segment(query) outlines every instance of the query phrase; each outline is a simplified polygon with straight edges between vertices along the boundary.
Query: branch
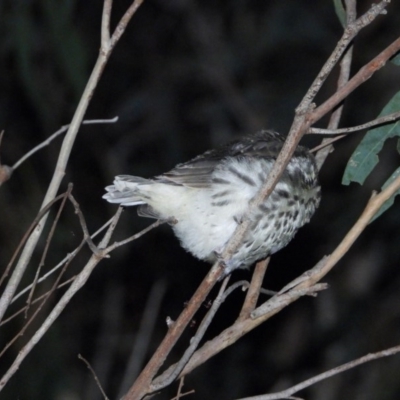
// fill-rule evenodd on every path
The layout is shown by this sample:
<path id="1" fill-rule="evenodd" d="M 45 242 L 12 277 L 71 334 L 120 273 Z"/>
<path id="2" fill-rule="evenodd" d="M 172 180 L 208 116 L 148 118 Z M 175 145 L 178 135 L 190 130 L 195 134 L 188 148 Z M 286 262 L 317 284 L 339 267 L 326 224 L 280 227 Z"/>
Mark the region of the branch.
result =
<path id="1" fill-rule="evenodd" d="M 332 135 L 341 134 L 347 134 L 367 129 L 374 126 L 381 125 L 396 121 L 396 120 L 400 119 L 400 111 L 398 111 L 375 119 L 366 123 L 352 127 L 337 129 L 310 128 L 307 133 L 310 134 Z"/>
<path id="2" fill-rule="evenodd" d="M 8 275 L 11 269 L 13 264 L 17 257 L 21 249 L 29 238 L 29 236 L 36 226 L 40 223 L 41 219 L 45 216 L 51 207 L 58 201 L 64 199 L 65 193 L 60 195 L 55 198 L 41 210 L 32 223 L 22 238 L 15 251 L 10 261 L 2 275 L 0 279 L 0 286 Z"/>
<path id="3" fill-rule="evenodd" d="M 226 297 L 224 295 L 225 290 L 231 276 L 227 276 L 224 280 L 217 296 L 213 303 L 213 304 L 200 325 L 194 337 L 191 338 L 189 347 L 187 348 L 179 362 L 175 364 L 174 368 L 163 380 L 159 381 L 155 384 L 151 385 L 150 391 L 155 392 L 160 390 L 164 388 L 173 382 L 179 375 L 198 346 L 205 333 L 219 308 Z"/>
<path id="4" fill-rule="evenodd" d="M 265 313 L 261 318 L 253 319 L 251 315 L 246 319 L 239 319 L 232 325 L 223 331 L 217 336 L 203 345 L 200 349 L 195 352 L 185 367 L 180 376 L 185 376 L 206 361 L 234 343 L 246 334 L 251 331 L 287 306 L 301 297 L 307 295 L 326 289 L 327 286 L 323 283 L 307 289 L 295 290 L 282 295 L 277 295 L 269 300 L 270 308 L 270 313 L 267 317 Z M 154 385 L 162 380 L 175 368 L 175 364 L 168 368 L 165 372 L 154 380 Z"/>
<path id="5" fill-rule="evenodd" d="M 62 212 L 65 206 L 68 196 L 72 190 L 72 185 L 69 185 L 68 189 L 63 198 L 51 227 L 50 231 L 48 235 L 43 253 L 32 284 L 32 287 L 27 300 L 27 308 L 25 314 L 26 318 L 31 303 L 37 283 L 41 270 L 44 265 L 45 261 L 51 241 L 51 240 L 54 235 L 55 230 Z"/>
<path id="6" fill-rule="evenodd" d="M 78 358 L 84 362 L 92 374 L 93 377 L 102 395 L 105 400 L 109 400 L 109 399 L 106 394 L 95 372 L 88 361 L 80 354 L 78 354 Z"/>
<path id="7" fill-rule="evenodd" d="M 67 262 L 71 259 L 75 257 L 85 244 L 87 240 L 83 240 L 79 245 L 53 268 L 40 278 L 38 279 L 37 283 L 41 283 L 54 273 L 60 268 Z M 113 218 L 108 221 L 94 233 L 91 235 L 91 239 L 93 239 L 101 233 L 105 229 L 110 225 L 113 220 Z M 25 293 L 32 288 L 32 284 L 26 287 L 13 297 L 11 304 L 13 303 Z"/>
<path id="8" fill-rule="evenodd" d="M 111 47 L 109 42 L 105 42 L 106 38 L 103 34 L 101 38 L 101 46 L 99 54 L 91 75 L 85 88 L 63 142 L 52 179 L 50 183 L 41 208 L 52 201 L 55 197 L 58 191 L 65 173 L 71 151 L 80 126 L 94 92 L 114 47 L 125 30 L 127 24 L 143 0 L 139 1 L 134 1 L 118 25 L 114 33 Z M 20 258 L 17 264 L 0 300 L 0 321 L 1 321 L 15 293 L 29 262 L 44 228 L 47 218 L 47 214 L 40 222 L 27 241 Z M 107 24 L 104 21 L 107 17 L 103 11 L 102 24 L 102 28 Z M 110 3 L 107 2 L 105 7 Z"/>
<path id="9" fill-rule="evenodd" d="M 353 127 L 339 129 L 335 129 L 331 130 L 330 129 L 314 128 L 310 128 L 307 133 L 314 134 L 324 134 L 328 135 L 333 134 L 342 134 L 334 138 L 328 139 L 324 139 L 321 144 L 315 147 L 310 150 L 312 152 L 318 152 L 316 156 L 319 169 L 321 168 L 323 160 L 318 162 L 318 158 L 319 150 L 323 149 L 335 142 L 347 136 L 347 134 L 370 128 L 371 127 L 381 125 L 392 122 L 397 121 L 400 117 L 400 112 L 396 112 L 382 117 L 380 117 L 367 123 Z"/>
<path id="10" fill-rule="evenodd" d="M 353 55 L 353 45 L 350 45 L 343 57 L 340 63 L 340 71 L 337 85 L 338 89 L 344 86 L 349 80 Z M 327 139 L 323 139 L 322 142 L 323 145 L 316 155 L 316 161 L 318 170 L 320 170 L 326 159 L 333 150 L 332 142 Z M 356 0 L 345 0 L 346 8 L 346 22 L 347 26 L 353 24 L 356 19 Z M 328 129 L 336 129 L 338 128 L 343 111 L 343 103 L 332 112 L 328 125 Z"/>
<path id="11" fill-rule="evenodd" d="M 240 321 L 248 318 L 253 310 L 255 309 L 260 292 L 266 270 L 269 264 L 270 258 L 269 256 L 268 258 L 257 263 L 252 278 L 251 283 L 247 291 L 247 294 L 238 319 Z"/>
<path id="12" fill-rule="evenodd" d="M 365 363 L 378 359 L 394 355 L 400 352 L 400 346 L 396 346 L 379 352 L 369 354 L 322 373 L 300 383 L 288 389 L 278 392 L 270 394 L 249 397 L 238 399 L 236 400 L 272 400 L 287 399 L 291 396 L 299 391 L 315 384 L 321 381 Z"/>
<path id="13" fill-rule="evenodd" d="M 166 358 L 185 329 L 192 319 L 194 315 L 218 280 L 222 276 L 223 270 L 219 263 L 215 263 L 190 300 L 176 321 L 172 323 L 166 335 L 148 363 L 123 399 L 126 400 L 135 400 L 143 398 L 150 390 L 150 386 L 155 375 L 163 364 Z M 162 380 L 156 380 L 152 383 L 156 384 Z M 168 376 L 163 374 L 163 377 Z"/>
<path id="14" fill-rule="evenodd" d="M 349 80 L 347 84 L 340 89 L 321 105 L 313 111 L 309 118 L 310 125 L 312 125 L 330 111 L 342 101 L 359 86 L 372 77 L 374 73 L 375 73 L 385 65 L 388 60 L 400 50 L 400 38 L 398 38 L 371 61 L 361 68 L 355 76 Z"/>
<path id="15" fill-rule="evenodd" d="M 96 265 L 102 259 L 93 254 L 88 262 L 82 270 L 76 277 L 74 281 L 51 311 L 43 323 L 19 352 L 15 360 L 0 380 L 0 392 L 18 369 L 25 358 L 49 329 L 76 293 L 81 289 L 88 279 Z M 105 247 L 110 239 L 112 233 L 120 217 L 122 210 L 119 208 L 115 216 L 113 221 L 101 242 L 99 247 Z"/>
<path id="16" fill-rule="evenodd" d="M 18 160 L 11 168 L 13 173 L 19 166 L 34 154 L 43 148 L 47 146 L 55 139 L 60 135 L 68 130 L 71 124 L 66 124 L 68 125 L 64 125 L 57 131 L 44 141 L 35 147 Z M 118 117 L 115 117 L 111 119 L 102 119 L 86 120 L 82 121 L 82 124 L 97 124 L 114 123 L 118 121 Z"/>
<path id="17" fill-rule="evenodd" d="M 380 192 L 379 194 L 373 193 L 363 212 L 357 221 L 346 235 L 338 246 L 331 255 L 327 257 L 322 267 L 315 272 L 317 273 L 310 273 L 310 278 L 296 287 L 302 288 L 312 286 L 329 272 L 340 259 L 344 256 L 355 241 L 365 229 L 375 214 L 379 211 L 383 204 L 395 194 L 400 188 L 400 175 L 385 189 Z"/>

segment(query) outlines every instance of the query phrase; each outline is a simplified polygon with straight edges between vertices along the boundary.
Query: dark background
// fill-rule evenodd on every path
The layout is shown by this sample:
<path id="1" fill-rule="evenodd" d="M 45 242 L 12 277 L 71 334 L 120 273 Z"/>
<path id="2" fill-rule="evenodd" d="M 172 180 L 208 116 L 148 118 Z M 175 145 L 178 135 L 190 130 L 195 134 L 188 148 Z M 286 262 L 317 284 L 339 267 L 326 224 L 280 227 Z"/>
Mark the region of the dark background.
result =
<path id="1" fill-rule="evenodd" d="M 61 190 L 71 183 L 92 232 L 112 216 L 116 209 L 100 198 L 115 174 L 125 173 L 148 177 L 164 171 L 216 145 L 261 128 L 271 128 L 286 134 L 291 124 L 295 108 L 334 47 L 342 31 L 331 2 L 300 0 L 274 1 L 245 1 L 145 0 L 111 57 L 87 112 L 87 119 L 120 116 L 117 124 L 81 127 Z M 325 280 L 331 287 L 316 298 L 303 298 L 186 377 L 185 388 L 197 390 L 191 399 L 231 399 L 279 390 L 364 354 L 400 343 L 399 208 L 397 204 L 369 227 Z M 2 399 L 101 399 L 86 366 L 76 357 L 80 353 L 94 366 L 110 398 L 116 398 L 146 302 L 152 289 L 166 287 L 148 354 L 152 353 L 166 332 L 165 317 L 176 318 L 210 267 L 184 252 L 168 227 L 163 226 L 134 242 L 115 251 L 109 260 L 104 260 L 2 392 Z M 6 130 L 0 150 L 2 163 L 11 165 L 71 118 L 98 53 L 102 1 L 41 0 L 0 2 L 0 128 Z M 346 162 L 362 136 L 360 132 L 338 143 L 321 171 L 322 203 L 311 223 L 300 231 L 291 244 L 272 258 L 263 287 L 276 290 L 329 254 L 356 220 L 374 189 L 378 189 L 399 163 L 395 140 L 387 142 L 378 167 L 364 185 L 340 186 Z M 0 189 L 0 266 L 4 269 L 19 241 L 37 213 L 54 170 L 62 137 L 26 161 Z M 300 394 L 307 399 L 400 399 L 400 356 L 370 363 L 317 385 Z M 375 118 L 389 99 L 400 89 L 399 69 L 390 63 L 347 99 L 342 126 L 356 125 Z M 356 38 L 353 74 L 400 34 L 400 5 L 394 1 L 387 16 L 381 16 Z M 79 243 L 83 235 L 71 205 L 63 213 L 43 270 L 48 271 Z M 220 309 L 207 337 L 212 337 L 236 318 L 244 294 L 237 290 Z M 133 234 L 152 222 L 137 217 L 134 209 L 126 209 L 114 236 L 119 239 Z M 40 322 L 40 318 L 4 356 L 0 368 L 2 374 Z M 21 287 L 31 282 L 45 245 L 44 235 Z M 3 347 L 25 320 L 21 317 L 3 327 Z M 91 254 L 86 248 L 65 274 L 67 278 L 78 272 Z M 316 100 L 320 103 L 335 90 L 336 73 L 327 82 Z M 113 26 L 131 2 L 116 0 L 113 12 Z M 232 281 L 250 278 L 250 271 L 235 271 Z M 176 384 L 156 398 L 169 399 L 176 393 Z M 178 351 L 184 350 L 195 327 L 179 342 Z M 57 293 L 41 313 L 42 318 L 62 294 Z M 319 137 L 307 137 L 303 143 L 311 146 L 319 142 Z M 13 306 L 10 314 L 24 305 L 23 299 Z M 360 1 L 359 13 L 371 3 Z M 50 288 L 46 282 L 37 293 Z M 180 352 L 174 353 L 170 361 L 178 359 Z"/>

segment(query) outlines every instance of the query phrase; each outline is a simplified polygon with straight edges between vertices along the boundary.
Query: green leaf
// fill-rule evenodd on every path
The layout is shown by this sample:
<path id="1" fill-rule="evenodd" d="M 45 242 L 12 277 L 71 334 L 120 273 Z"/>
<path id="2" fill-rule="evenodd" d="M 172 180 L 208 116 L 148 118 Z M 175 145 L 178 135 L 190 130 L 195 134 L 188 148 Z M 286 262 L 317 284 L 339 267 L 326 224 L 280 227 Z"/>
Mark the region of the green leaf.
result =
<path id="1" fill-rule="evenodd" d="M 335 9 L 335 11 L 342 26 L 345 27 L 347 24 L 346 19 L 347 21 L 346 12 L 346 11 L 343 5 L 342 0 L 333 0 Z"/>
<path id="2" fill-rule="evenodd" d="M 400 136 L 400 121 L 395 122 L 369 130 L 351 156 L 346 167 L 342 180 L 342 184 L 348 185 L 352 182 L 357 182 L 363 184 L 366 179 L 378 163 L 379 159 L 378 155 L 387 139 L 397 136 Z M 400 93 L 398 91 L 383 109 L 379 116 L 380 117 L 400 110 Z"/>
<path id="3" fill-rule="evenodd" d="M 371 220 L 370 222 L 374 221 L 376 219 L 389 208 L 393 205 L 395 197 L 400 194 L 400 190 L 396 191 L 393 196 L 386 201 L 375 215 Z M 382 187 L 382 190 L 386 189 L 400 174 L 400 167 L 395 170 L 395 171 L 385 183 Z"/>

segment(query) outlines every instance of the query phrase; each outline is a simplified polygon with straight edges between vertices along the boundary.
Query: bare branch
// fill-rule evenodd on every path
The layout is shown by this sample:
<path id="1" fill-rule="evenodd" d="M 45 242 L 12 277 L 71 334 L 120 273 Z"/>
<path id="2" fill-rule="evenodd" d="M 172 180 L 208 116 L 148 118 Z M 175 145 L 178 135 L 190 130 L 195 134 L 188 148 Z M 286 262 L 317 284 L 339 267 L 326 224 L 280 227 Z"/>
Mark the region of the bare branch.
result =
<path id="1" fill-rule="evenodd" d="M 9 380 L 15 373 L 23 361 L 38 342 L 53 324 L 58 317 L 70 301 L 73 296 L 83 287 L 95 267 L 101 259 L 94 254 L 93 254 L 81 272 L 76 277 L 74 281 L 51 311 L 43 323 L 19 352 L 15 360 L 0 380 L 0 391 L 2 390 Z M 121 209 L 118 209 L 113 221 L 110 226 L 101 243 L 101 248 L 106 246 L 119 218 L 121 213 Z"/>
<path id="2" fill-rule="evenodd" d="M 27 300 L 27 307 L 26 311 L 25 316 L 26 317 L 37 283 L 41 270 L 44 265 L 50 244 L 60 217 L 63 210 L 65 206 L 68 196 L 72 190 L 72 185 L 69 185 L 68 190 L 65 194 L 62 200 L 51 228 L 47 238 L 46 243 L 39 265 L 35 274 L 34 280 L 32 284 L 32 287 Z"/>
<path id="3" fill-rule="evenodd" d="M 99 257 L 105 257 L 92 240 L 87 227 L 86 221 L 78 203 L 75 199 L 71 193 L 69 193 L 68 196 L 69 199 L 72 203 L 75 209 L 75 212 L 78 216 L 84 236 L 84 239 L 93 253 L 95 254 Z"/>
<path id="4" fill-rule="evenodd" d="M 312 134 L 332 135 L 341 134 L 347 134 L 367 129 L 374 126 L 386 124 L 400 119 L 400 110 L 399 112 L 395 112 L 375 119 L 366 123 L 357 126 L 345 128 L 337 129 L 310 128 L 307 133 Z"/>
<path id="5" fill-rule="evenodd" d="M 78 358 L 84 362 L 92 374 L 95 381 L 105 400 L 109 400 L 109 399 L 105 393 L 104 389 L 103 389 L 101 384 L 95 372 L 88 361 L 83 357 L 82 357 L 79 353 Z"/>
<path id="6" fill-rule="evenodd" d="M 151 385 L 151 392 L 157 391 L 167 386 L 175 380 L 179 375 L 198 346 L 205 333 L 214 317 L 217 311 L 221 305 L 224 299 L 224 294 L 225 290 L 231 276 L 227 276 L 224 280 L 219 291 L 218 295 L 214 301 L 212 306 L 201 323 L 195 335 L 191 338 L 189 347 L 187 348 L 179 362 L 175 364 L 174 368 L 164 379 L 160 381 L 156 384 Z"/>
<path id="7" fill-rule="evenodd" d="M 9 322 L 17 316 L 19 315 L 26 310 L 27 306 L 23 307 L 19 310 L 6 319 L 2 319 L 4 320 L 0 323 L 0 326 L 2 326 Z M 75 275 L 62 283 L 58 285 L 56 289 L 59 289 L 65 286 L 73 281 L 76 277 Z M 31 304 L 35 304 L 49 294 L 51 290 L 46 292 L 42 295 L 34 299 Z M 82 243 L 85 244 L 85 242 Z"/>
<path id="8" fill-rule="evenodd" d="M 103 11 L 101 27 L 101 47 L 104 48 L 108 46 L 109 45 L 110 37 L 110 22 L 112 7 L 112 0 L 104 0 Z"/>
<path id="9" fill-rule="evenodd" d="M 40 221 L 53 205 L 58 201 L 64 198 L 65 193 L 58 196 L 54 199 L 47 205 L 41 211 L 34 220 L 24 235 L 17 247 L 15 251 L 0 280 L 0 286 L 8 275 L 14 262 L 18 255 L 22 247 L 28 239 L 30 234 L 39 223 Z"/>
<path id="10" fill-rule="evenodd" d="M 183 376 L 180 380 L 179 384 L 178 391 L 177 395 L 170 400 L 178 400 L 185 396 L 195 393 L 195 391 L 193 390 L 187 391 L 189 392 L 182 393 L 182 391 L 184 384 L 184 378 Z"/>
<path id="11" fill-rule="evenodd" d="M 309 118 L 310 125 L 313 124 L 329 112 L 359 86 L 372 77 L 375 72 L 376 72 L 384 66 L 388 60 L 400 50 L 400 38 L 398 38 L 371 61 L 361 68 L 348 82 L 348 83 L 336 92 L 327 100 L 321 105 L 313 111 Z"/>
<path id="12" fill-rule="evenodd" d="M 343 57 L 340 63 L 340 71 L 337 85 L 338 89 L 344 86 L 349 80 L 353 55 L 353 45 L 350 45 Z M 316 162 L 319 170 L 321 169 L 327 157 L 333 150 L 333 146 L 329 139 L 323 139 L 322 144 L 324 144 L 316 155 Z M 348 26 L 356 21 L 356 0 L 346 0 L 346 22 Z M 328 125 L 328 129 L 337 129 L 339 125 L 343 110 L 343 103 L 332 112 Z"/>
<path id="13" fill-rule="evenodd" d="M 79 245 L 79 246 L 70 253 L 53 268 L 40 278 L 38 279 L 37 283 L 41 283 L 53 274 L 67 262 L 71 259 L 74 258 L 83 247 L 86 243 L 86 240 L 83 240 Z M 113 220 L 113 218 L 108 221 L 94 233 L 91 235 L 91 239 L 93 239 L 97 236 L 109 226 Z M 25 293 L 31 289 L 32 285 L 33 284 L 29 285 L 12 298 L 11 304 L 13 303 Z"/>
<path id="14" fill-rule="evenodd" d="M 194 315 L 218 280 L 223 275 L 223 268 L 217 263 L 215 263 L 192 297 L 192 298 L 182 312 L 178 318 L 170 327 L 168 332 L 148 363 L 130 389 L 124 397 L 124 400 L 130 400 L 141 399 L 144 395 L 150 391 L 150 385 L 152 380 L 162 365 L 175 344 L 182 333 L 192 319 Z"/>
<path id="15" fill-rule="evenodd" d="M 373 4 L 369 10 L 359 18 L 347 26 L 343 34 L 336 47 L 307 92 L 298 108 L 296 110 L 296 114 L 303 115 L 309 111 L 313 100 L 328 76 L 330 74 L 340 58 L 344 53 L 349 44 L 362 29 L 374 21 L 374 20 L 378 15 L 383 14 L 383 12 L 391 0 L 383 0 L 377 4 Z"/>
<path id="16" fill-rule="evenodd" d="M 47 146 L 55 139 L 62 134 L 67 131 L 71 124 L 66 124 L 68 125 L 64 125 L 57 131 L 44 141 L 35 147 L 18 160 L 11 168 L 14 171 L 24 162 L 34 154 L 43 148 Z M 101 124 L 114 123 L 118 121 L 118 117 L 115 117 L 111 119 L 100 119 L 86 120 L 82 121 L 82 124 Z"/>
<path id="17" fill-rule="evenodd" d="M 140 6 L 143 2 L 145 0 L 134 0 L 119 22 L 110 40 L 110 47 L 113 48 L 119 40 L 122 35 L 124 32 L 130 20 Z"/>
<path id="18" fill-rule="evenodd" d="M 99 246 L 99 249 L 102 249 L 101 251 L 101 256 L 103 257 L 115 249 L 139 238 L 150 231 L 151 230 L 167 222 L 166 220 L 157 220 L 157 221 L 150 225 L 148 227 L 137 233 L 128 238 L 118 242 L 115 242 L 111 245 L 104 249 L 103 248 Z M 122 207 L 120 207 L 121 209 L 122 211 Z"/>
<path id="19" fill-rule="evenodd" d="M 318 281 L 327 274 L 346 253 L 360 235 L 365 229 L 375 214 L 379 211 L 383 204 L 397 192 L 400 188 L 400 176 L 392 182 L 386 189 L 382 190 L 379 194 L 373 193 L 364 210 L 360 217 L 333 252 L 326 260 L 322 268 L 321 268 L 315 273 L 311 274 L 308 280 L 298 285 L 297 287 L 301 288 L 312 285 Z"/>
<path id="20" fill-rule="evenodd" d="M 109 58 L 112 52 L 113 46 L 109 46 L 107 49 L 101 48 L 98 57 L 91 74 L 75 112 L 68 130 L 62 144 L 53 176 L 42 204 L 42 207 L 52 201 L 56 195 L 63 179 L 71 151 L 80 126 L 96 87 Z M 0 300 L 0 322 L 3 317 L 12 299 L 25 271 L 44 228 L 46 222 L 47 216 L 45 215 L 27 241 L 17 264 Z M 116 36 L 113 44 L 114 46 L 123 33 L 130 19 L 143 0 L 136 1 L 131 5 L 116 29 Z M 106 24 L 102 20 L 102 27 Z M 108 17 L 103 14 L 103 19 Z"/>
<path id="21" fill-rule="evenodd" d="M 400 346 L 396 346 L 391 348 L 364 356 L 322 373 L 300 383 L 288 389 L 275 393 L 263 395 L 249 397 L 238 399 L 236 400 L 270 400 L 289 399 L 292 394 L 311 386 L 321 381 L 343 372 L 349 370 L 358 366 L 377 359 L 394 355 L 400 352 Z"/>
<path id="22" fill-rule="evenodd" d="M 309 289 L 305 289 L 297 291 L 293 291 L 287 294 L 270 299 L 271 309 L 271 313 L 255 320 L 250 316 L 245 320 L 237 320 L 234 324 L 223 331 L 217 336 L 207 342 L 199 349 L 195 352 L 180 375 L 182 376 L 186 375 L 205 362 L 209 359 L 234 343 L 246 334 L 277 313 L 288 305 L 295 301 L 299 298 L 303 296 L 319 290 L 324 290 L 327 286 L 324 284 L 319 284 Z M 175 368 L 175 364 L 167 369 L 164 373 L 159 376 L 154 380 L 154 385 L 170 374 L 170 371 Z"/>
<path id="23" fill-rule="evenodd" d="M 237 320 L 243 320 L 248 318 L 256 306 L 257 302 L 260 292 L 266 270 L 270 261 L 270 256 L 268 258 L 257 263 L 253 274 L 251 283 L 248 289 L 246 297 L 239 316 Z"/>

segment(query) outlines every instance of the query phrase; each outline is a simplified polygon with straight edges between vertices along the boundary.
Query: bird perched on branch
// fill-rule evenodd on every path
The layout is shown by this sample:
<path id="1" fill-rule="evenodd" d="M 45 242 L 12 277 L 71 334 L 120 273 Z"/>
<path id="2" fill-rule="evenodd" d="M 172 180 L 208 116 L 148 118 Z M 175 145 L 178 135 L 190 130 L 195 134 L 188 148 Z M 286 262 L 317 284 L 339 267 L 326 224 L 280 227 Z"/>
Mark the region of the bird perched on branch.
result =
<path id="1" fill-rule="evenodd" d="M 246 268 L 255 262 L 276 252 L 288 244 L 300 227 L 309 222 L 320 202 L 320 188 L 317 177 L 317 169 L 313 155 L 304 147 L 298 146 L 284 172 L 273 191 L 251 214 L 247 215 L 250 201 L 262 188 L 284 143 L 284 138 L 278 133 L 271 131 L 262 131 L 238 140 L 218 149 L 208 151 L 185 163 L 179 164 L 171 171 L 150 179 L 127 175 L 116 176 L 113 185 L 106 187 L 107 193 L 102 197 L 111 203 L 118 203 L 124 206 L 139 206 L 138 211 L 139 216 L 160 219 L 175 219 L 172 228 L 184 248 L 198 258 L 211 262 L 216 261 L 237 227 L 245 217 L 250 219 L 250 225 L 242 241 L 229 260 L 225 260 L 225 275 L 238 268 Z"/>

